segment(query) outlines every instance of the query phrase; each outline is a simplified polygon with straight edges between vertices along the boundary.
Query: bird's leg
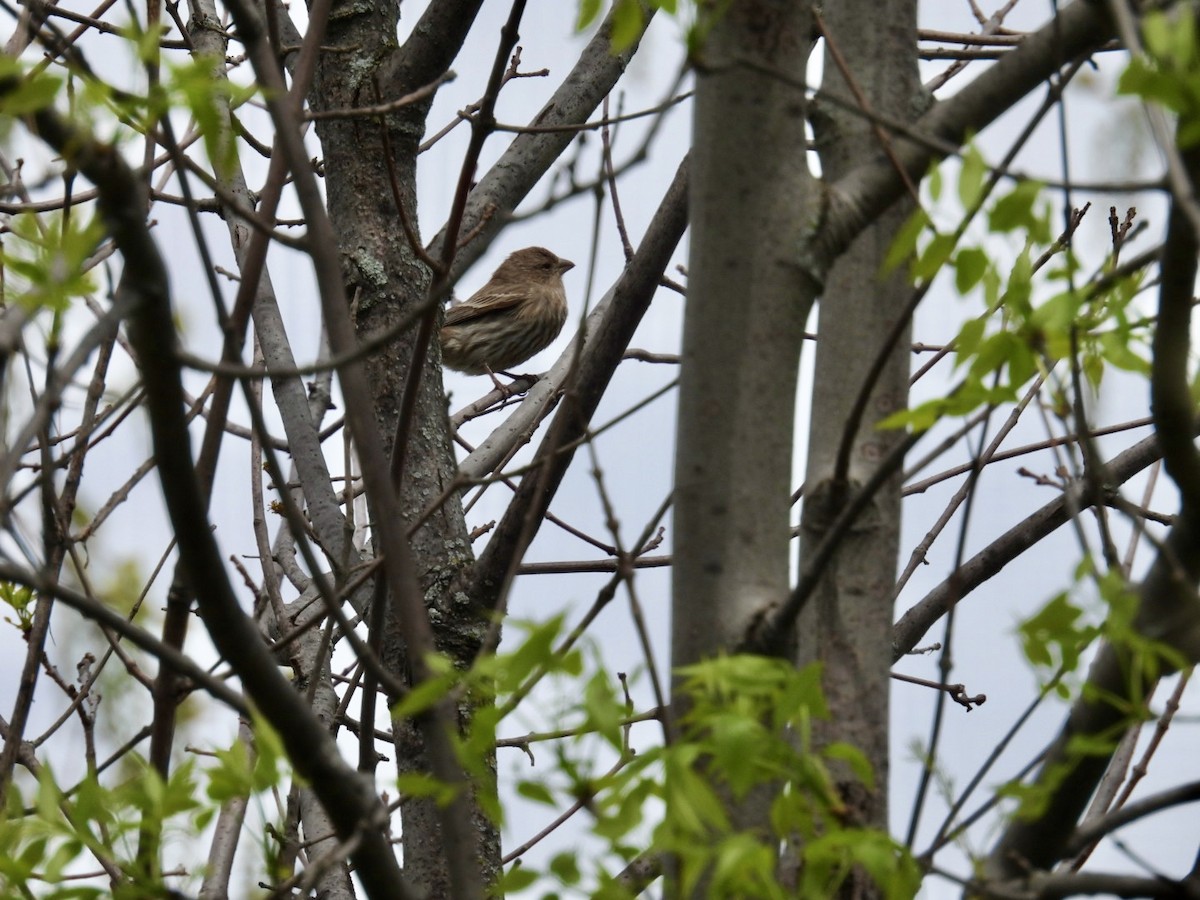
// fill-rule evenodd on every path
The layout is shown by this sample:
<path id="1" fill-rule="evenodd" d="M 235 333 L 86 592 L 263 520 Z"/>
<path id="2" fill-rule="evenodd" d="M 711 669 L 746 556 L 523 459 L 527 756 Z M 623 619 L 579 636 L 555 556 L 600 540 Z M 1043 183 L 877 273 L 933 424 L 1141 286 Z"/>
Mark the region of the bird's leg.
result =
<path id="1" fill-rule="evenodd" d="M 490 367 L 485 364 L 486 373 L 492 381 L 497 391 L 501 392 L 501 395 L 508 396 L 509 392 L 506 386 L 502 385 Z M 508 374 L 503 372 L 500 374 Z"/>
<path id="2" fill-rule="evenodd" d="M 510 396 L 527 393 L 543 376 L 539 374 L 517 374 L 507 371 L 503 371 L 500 373 L 513 380 L 506 388 L 506 390 Z M 524 382 L 524 384 L 518 386 L 519 382 Z"/>
<path id="3" fill-rule="evenodd" d="M 540 374 L 529 373 L 525 374 L 518 374 L 507 371 L 502 371 L 499 373 L 516 381 L 523 380 L 529 382 L 530 388 L 544 377 Z"/>

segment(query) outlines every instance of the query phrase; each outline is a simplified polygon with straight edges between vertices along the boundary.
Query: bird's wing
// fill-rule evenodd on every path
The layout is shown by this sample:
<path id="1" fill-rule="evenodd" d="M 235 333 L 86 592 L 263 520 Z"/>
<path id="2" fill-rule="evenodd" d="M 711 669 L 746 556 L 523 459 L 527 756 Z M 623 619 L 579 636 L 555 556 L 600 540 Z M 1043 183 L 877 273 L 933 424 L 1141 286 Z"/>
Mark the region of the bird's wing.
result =
<path id="1" fill-rule="evenodd" d="M 527 298 L 527 292 L 523 290 L 512 290 L 488 291 L 486 287 L 465 301 L 447 308 L 444 325 L 453 325 L 479 318 L 517 305 Z"/>

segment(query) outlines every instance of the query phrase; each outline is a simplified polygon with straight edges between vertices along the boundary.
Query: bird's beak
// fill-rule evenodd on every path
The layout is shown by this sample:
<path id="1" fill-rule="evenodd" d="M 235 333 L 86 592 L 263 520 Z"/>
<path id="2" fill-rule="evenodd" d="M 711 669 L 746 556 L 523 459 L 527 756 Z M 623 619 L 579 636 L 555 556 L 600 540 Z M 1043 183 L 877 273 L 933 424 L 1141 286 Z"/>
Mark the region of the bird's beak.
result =
<path id="1" fill-rule="evenodd" d="M 564 273 L 572 268 L 576 265 L 572 261 L 560 258 L 558 264 L 559 273 Z"/>

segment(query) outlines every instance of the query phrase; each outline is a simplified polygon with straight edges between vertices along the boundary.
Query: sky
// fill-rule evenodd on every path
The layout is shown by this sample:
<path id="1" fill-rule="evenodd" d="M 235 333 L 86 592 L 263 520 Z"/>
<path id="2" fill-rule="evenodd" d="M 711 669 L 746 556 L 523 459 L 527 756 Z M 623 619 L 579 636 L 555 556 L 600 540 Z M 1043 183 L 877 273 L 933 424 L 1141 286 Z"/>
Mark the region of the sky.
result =
<path id="1" fill-rule="evenodd" d="M 1021 657 L 1014 632 L 1019 622 L 1069 585 L 1079 556 L 1078 541 L 1066 528 L 971 595 L 956 617 L 954 678 L 989 700 L 971 712 L 950 706 L 941 745 L 947 781 L 961 787 L 1029 703 L 1040 678 Z M 610 203 L 587 192 L 510 227 L 461 280 L 455 294 L 468 297 L 509 251 L 540 244 L 577 264 L 566 276 L 573 322 L 595 304 L 619 274 L 624 260 Z M 673 394 L 656 400 L 595 442 L 596 460 L 613 499 L 623 542 L 632 543 L 662 502 L 671 479 L 675 406 Z M 1159 161 L 1139 133 L 1137 109 L 1113 96 L 1118 59 L 1105 58 L 1070 90 L 1066 109 L 1072 176 L 1079 181 L 1129 178 L 1156 173 Z M 574 32 L 575 3 L 531 0 L 522 30 L 523 70 L 550 69 L 549 77 L 517 79 L 505 88 L 496 110 L 499 122 L 528 122 L 559 84 L 589 35 Z M 987 468 L 967 531 L 968 556 L 1055 494 L 1016 472 L 1020 466 L 1052 475 L 1054 462 L 1044 454 Z M 667 113 L 648 157 L 622 176 L 619 187 L 623 215 L 635 246 L 690 142 L 690 107 L 685 103 Z M 169 533 L 156 483 L 147 480 L 92 544 L 92 557 L 129 558 L 148 571 L 167 548 Z M 891 791 L 894 833 L 904 835 L 919 768 L 915 744 L 928 736 L 932 695 L 923 688 L 896 682 L 892 690 L 893 762 Z M 667 96 L 683 64 L 681 25 L 659 16 L 621 82 L 620 95 L 626 112 L 657 104 Z M 440 90 L 429 119 L 431 134 L 481 95 L 507 4 L 486 3 L 455 68 L 458 78 Z M 539 619 L 562 611 L 573 622 L 589 607 L 606 576 L 538 575 L 518 579 L 510 610 L 516 619 Z M 246 481 L 248 446 L 234 442 L 223 456 L 213 519 L 225 554 L 253 555 Z M 319 339 L 312 271 L 287 250 L 274 250 L 270 268 L 299 357 L 311 360 Z M 468 134 L 462 125 L 419 160 L 420 230 L 427 241 L 440 228 L 451 202 Z M 1155 196 L 1100 193 L 1080 195 L 1094 204 L 1076 239 L 1086 266 L 1099 264 L 1108 242 L 1107 207 L 1135 205 L 1148 230 L 1136 249 L 1148 247 L 1162 228 L 1164 204 Z M 149 452 L 141 425 L 122 429 L 97 450 L 84 497 L 94 510 Z M 196 263 L 184 253 L 171 255 L 174 298 L 188 348 L 212 348 L 216 333 Z M 1185 807 L 1122 832 L 1132 850 L 1155 860 L 1191 860 L 1196 839 Z M 605 610 L 588 634 L 597 654 L 612 673 L 645 669 L 624 596 Z M 550 510 L 588 533 L 603 535 L 605 516 L 589 459 L 579 454 Z M 624 362 L 595 420 L 606 422 L 675 378 L 674 366 Z M 983 794 L 1014 772 L 1057 732 L 1065 707 L 1052 700 L 1029 721 L 981 787 Z M 938 345 L 954 335 L 964 316 L 980 309 L 979 297 L 959 298 L 941 285 L 916 314 L 915 340 Z M 1200 749 L 1193 701 L 1151 765 L 1144 792 L 1167 786 Z M 677 353 L 684 300 L 660 289 L 632 344 L 660 355 Z M 641 570 L 636 583 L 659 665 L 669 660 L 670 572 Z M 1138 379 L 1115 376 L 1094 403 L 1098 421 L 1106 425 L 1147 414 L 1146 385 Z M 945 578 L 953 565 L 957 516 L 898 599 L 897 615 Z M 901 565 L 942 510 L 957 481 L 934 487 L 906 502 Z M 1014 166 L 1019 171 L 1052 180 L 1061 177 L 1058 123 L 1050 117 Z M 529 561 L 593 559 L 597 551 L 553 525 L 544 525 L 529 553 Z M 549 816 L 545 808 L 513 797 L 504 843 L 514 846 L 543 828 Z M 996 162 L 1041 96 L 1020 105 L 979 139 L 986 159 Z M 547 726 L 549 712 L 577 698 L 551 684 L 503 735 Z M 948 31 L 972 29 L 965 2 L 923 3 L 921 26 Z M 805 348 L 797 403 L 796 484 L 802 483 L 812 348 Z M 73 625 L 56 620 L 51 657 L 68 673 L 87 642 Z M 14 629 L 0 629 L 0 685 L 14 685 L 24 647 Z M 453 410 L 491 389 L 487 379 L 446 373 Z M 508 501 L 504 486 L 492 486 L 468 514 L 471 526 L 497 519 Z M 587 182 L 598 173 L 600 139 L 593 131 L 578 143 L 576 178 Z M 650 120 L 622 124 L 613 141 L 617 163 L 631 157 Z M 177 208 L 158 205 L 153 212 L 164 247 L 184 231 Z M 1006 22 L 1016 30 L 1041 24 L 1050 7 L 1025 0 Z M 1006 447 L 1039 441 L 1046 435 L 1037 415 L 1028 415 L 1005 442 Z M 533 212 L 565 182 L 556 169 L 517 212 Z M 918 831 L 918 851 L 935 832 L 945 801 L 935 795 Z M 530 777 L 530 760 L 517 749 L 499 756 L 501 774 Z M 936 679 L 936 654 L 901 661 L 896 671 Z M 538 372 L 550 366 L 569 341 L 571 324 L 557 341 L 523 368 Z M 946 364 L 914 390 L 916 398 L 943 392 L 953 375 Z M 222 222 L 206 225 L 220 265 L 233 269 Z M 1099 869 L 1131 868 L 1128 857 L 1107 843 L 1096 854 Z M 499 412 L 463 428 L 464 439 L 476 444 L 501 420 Z M 989 825 L 969 832 L 969 849 L 984 851 L 997 837 Z M 479 172 L 485 171 L 508 143 L 499 133 L 486 143 Z M 936 899 L 958 894 L 953 884 L 930 877 L 922 895 Z M 39 704 L 29 731 L 35 734 L 61 711 L 52 704 Z M 587 840 L 580 824 L 545 842 L 556 848 Z M 650 722 L 632 730 L 633 746 L 648 746 L 660 737 Z M 633 683 L 638 710 L 654 703 L 644 674 Z M 1160 478 L 1152 505 L 1172 512 L 1172 489 Z M 233 726 L 224 716 L 203 734 L 215 747 Z M 1143 435 L 1101 440 L 1102 451 L 1110 456 Z M 998 259 L 1014 256 L 1021 246 L 992 242 L 987 247 Z M 200 658 L 212 658 L 203 636 L 194 634 L 188 650 Z M 950 852 L 944 864 L 961 874 L 967 871 L 961 853 Z M 965 459 L 962 443 L 930 471 Z M 947 88 L 951 92 L 984 65 L 977 62 Z M 946 62 L 923 63 L 923 78 L 936 76 Z M 7 716 L 13 688 L 2 687 L 0 709 Z M 127 364 L 114 381 L 129 386 L 135 377 Z M 1139 501 L 1143 478 L 1129 484 L 1127 496 Z M 540 845 L 529 858 L 544 862 L 553 851 Z M 939 439 L 936 430 L 915 452 L 914 459 Z M 150 593 L 161 606 L 165 574 Z M 1133 561 L 1135 570 L 1151 558 L 1144 547 Z M 406 10 L 401 37 L 417 18 Z M 686 237 L 674 261 L 686 264 Z M 245 423 L 245 410 L 237 403 L 233 418 Z M 950 223 L 955 210 L 951 204 L 939 212 Z M 938 625 L 923 643 L 943 639 Z M 659 552 L 670 552 L 670 517 L 664 544 Z M 552 758 L 539 751 L 537 771 Z"/>

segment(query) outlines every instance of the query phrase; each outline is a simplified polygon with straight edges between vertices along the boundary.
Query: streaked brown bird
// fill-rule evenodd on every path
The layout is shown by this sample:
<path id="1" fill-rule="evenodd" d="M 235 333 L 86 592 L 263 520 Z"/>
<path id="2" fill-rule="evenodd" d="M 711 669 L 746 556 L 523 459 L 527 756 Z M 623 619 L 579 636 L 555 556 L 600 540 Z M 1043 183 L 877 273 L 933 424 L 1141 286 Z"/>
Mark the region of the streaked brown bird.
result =
<path id="1" fill-rule="evenodd" d="M 449 308 L 440 334 L 443 362 L 446 367 L 470 374 L 489 374 L 519 365 L 550 344 L 560 333 L 568 312 L 562 275 L 575 265 L 542 247 L 528 247 L 512 253 L 496 270 L 489 281 L 470 298 Z"/>

